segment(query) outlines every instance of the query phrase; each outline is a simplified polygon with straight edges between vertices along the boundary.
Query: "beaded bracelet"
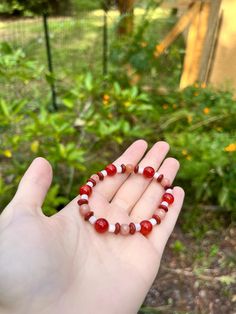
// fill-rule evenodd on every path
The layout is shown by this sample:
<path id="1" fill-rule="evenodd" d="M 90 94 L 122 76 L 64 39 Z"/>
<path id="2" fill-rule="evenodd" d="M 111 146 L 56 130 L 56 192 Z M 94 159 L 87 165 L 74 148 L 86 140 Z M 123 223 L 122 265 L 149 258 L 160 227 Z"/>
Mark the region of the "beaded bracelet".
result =
<path id="1" fill-rule="evenodd" d="M 148 166 L 143 168 L 138 165 L 134 166 L 130 164 L 124 165 L 125 164 L 119 165 L 110 164 L 103 170 L 93 175 L 87 180 L 86 184 L 81 187 L 79 191 L 80 197 L 78 201 L 79 209 L 81 214 L 84 218 L 85 221 L 89 221 L 94 227 L 97 232 L 100 233 L 110 232 L 116 234 L 128 235 L 129 234 L 133 235 L 136 232 L 141 232 L 145 236 L 149 234 L 152 230 L 154 226 L 160 224 L 163 219 L 168 211 L 168 206 L 174 202 L 173 189 L 168 179 L 163 177 L 165 176 L 156 172 L 153 167 Z M 128 224 L 120 224 L 118 221 L 114 224 L 109 223 L 105 218 L 98 218 L 98 219 L 94 216 L 94 212 L 90 209 L 89 202 L 89 198 L 92 194 L 92 190 L 96 185 L 99 181 L 103 181 L 106 176 L 113 176 L 118 173 L 118 174 L 125 173 L 130 174 L 134 173 L 143 175 L 147 179 L 154 179 L 164 187 L 165 191 L 162 197 L 162 200 L 160 204 L 157 209 L 149 220 L 144 220 L 139 223 L 132 222 Z"/>

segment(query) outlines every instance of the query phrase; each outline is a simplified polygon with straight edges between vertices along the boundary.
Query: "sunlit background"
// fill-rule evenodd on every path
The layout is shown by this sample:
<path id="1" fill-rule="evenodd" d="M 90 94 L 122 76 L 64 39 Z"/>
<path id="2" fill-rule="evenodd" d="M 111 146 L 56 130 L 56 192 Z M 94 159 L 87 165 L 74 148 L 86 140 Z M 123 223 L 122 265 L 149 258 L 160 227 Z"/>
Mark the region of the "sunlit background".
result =
<path id="1" fill-rule="evenodd" d="M 51 215 L 60 209 L 77 194 L 77 188 L 88 176 L 113 160 L 126 147 L 137 138 L 144 138 L 151 144 L 160 139 L 169 142 L 171 146 L 170 155 L 180 159 L 181 169 L 175 182 L 186 190 L 186 200 L 176 228 L 166 248 L 161 269 L 139 313 L 214 314 L 235 314 L 236 290 L 235 256 L 236 148 L 236 34 L 236 4 L 235 0 L 177 1 L 119 0 L 115 1 L 75 0 L 66 1 L 52 0 L 2 0 L 0 6 L 0 211 L 5 207 L 15 193 L 19 180 L 33 158 L 43 156 L 49 160 L 54 170 L 54 180 L 43 208 L 46 215 Z"/>

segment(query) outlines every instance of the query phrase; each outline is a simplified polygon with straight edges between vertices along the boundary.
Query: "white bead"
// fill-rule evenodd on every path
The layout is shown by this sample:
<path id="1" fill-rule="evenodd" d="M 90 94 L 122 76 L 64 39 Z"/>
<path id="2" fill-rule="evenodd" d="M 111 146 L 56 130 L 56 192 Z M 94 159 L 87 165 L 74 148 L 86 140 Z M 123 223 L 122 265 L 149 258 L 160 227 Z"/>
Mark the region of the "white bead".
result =
<path id="1" fill-rule="evenodd" d="M 93 187 L 93 183 L 91 182 L 87 182 L 86 185 L 89 185 L 87 186 Z"/>
<path id="2" fill-rule="evenodd" d="M 141 225 L 139 223 L 135 223 L 135 227 L 137 232 L 141 230 Z"/>
<path id="3" fill-rule="evenodd" d="M 97 218 L 95 216 L 91 216 L 88 221 L 92 224 L 94 224 L 96 222 Z"/>
<path id="4" fill-rule="evenodd" d="M 173 190 L 169 188 L 169 189 L 166 190 L 166 194 L 167 193 L 173 194 Z"/>
<path id="5" fill-rule="evenodd" d="M 155 172 L 154 177 L 156 180 L 158 178 L 160 174 L 157 172 Z"/>
<path id="6" fill-rule="evenodd" d="M 80 199 L 83 199 L 88 200 L 88 195 L 86 194 L 82 194 L 80 197 Z"/>
<path id="7" fill-rule="evenodd" d="M 110 232 L 114 232 L 115 230 L 115 225 L 113 224 L 109 224 L 108 232 L 109 231 Z"/>
<path id="8" fill-rule="evenodd" d="M 138 169 L 138 173 L 141 174 L 143 174 L 144 168 L 140 167 Z"/>
<path id="9" fill-rule="evenodd" d="M 107 175 L 107 171 L 106 170 L 102 170 L 101 172 L 105 178 Z"/>
<path id="10" fill-rule="evenodd" d="M 160 203 L 162 204 L 160 205 L 163 205 L 168 207 L 169 203 L 168 205 L 168 202 L 164 201 Z"/>
<path id="11" fill-rule="evenodd" d="M 149 219 L 149 220 L 152 225 L 153 226 L 157 224 L 157 221 L 153 218 Z"/>
<path id="12" fill-rule="evenodd" d="M 116 166 L 117 172 L 118 173 L 122 173 L 122 168 L 119 164 L 119 166 Z"/>

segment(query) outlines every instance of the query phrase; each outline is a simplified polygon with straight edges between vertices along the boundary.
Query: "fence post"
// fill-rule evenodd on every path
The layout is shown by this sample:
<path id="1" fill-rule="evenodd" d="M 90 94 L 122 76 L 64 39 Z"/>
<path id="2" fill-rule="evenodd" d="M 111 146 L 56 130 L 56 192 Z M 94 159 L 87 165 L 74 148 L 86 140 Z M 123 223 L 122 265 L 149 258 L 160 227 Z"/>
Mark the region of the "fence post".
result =
<path id="1" fill-rule="evenodd" d="M 45 14 L 43 14 L 43 20 L 44 32 L 46 48 L 47 57 L 48 65 L 48 69 L 51 75 L 53 76 L 53 66 L 51 48 L 50 43 L 49 30 L 47 20 L 47 15 Z M 54 81 L 54 78 L 53 78 L 51 83 L 50 83 L 52 98 L 52 104 L 55 110 L 59 109 L 58 108 L 56 101 L 56 93 Z"/>
<path id="2" fill-rule="evenodd" d="M 107 0 L 105 0 L 103 4 L 104 17 L 103 26 L 103 75 L 106 75 L 108 71 L 108 32 L 107 17 L 108 7 L 106 1 Z"/>

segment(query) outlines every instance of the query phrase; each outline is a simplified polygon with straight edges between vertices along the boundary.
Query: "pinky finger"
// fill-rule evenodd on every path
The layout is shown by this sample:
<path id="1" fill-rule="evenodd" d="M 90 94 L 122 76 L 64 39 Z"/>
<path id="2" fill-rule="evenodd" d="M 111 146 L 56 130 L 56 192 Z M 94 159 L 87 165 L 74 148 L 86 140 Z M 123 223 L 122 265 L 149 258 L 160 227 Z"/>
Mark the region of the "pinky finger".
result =
<path id="1" fill-rule="evenodd" d="M 169 211 L 167 212 L 165 217 L 161 223 L 161 224 L 154 227 L 153 230 L 148 237 L 158 252 L 159 252 L 161 256 L 163 252 L 166 244 L 174 228 L 183 204 L 185 194 L 184 190 L 180 187 L 175 187 L 173 191 L 173 194 L 175 199 L 174 203 L 170 206 Z"/>

